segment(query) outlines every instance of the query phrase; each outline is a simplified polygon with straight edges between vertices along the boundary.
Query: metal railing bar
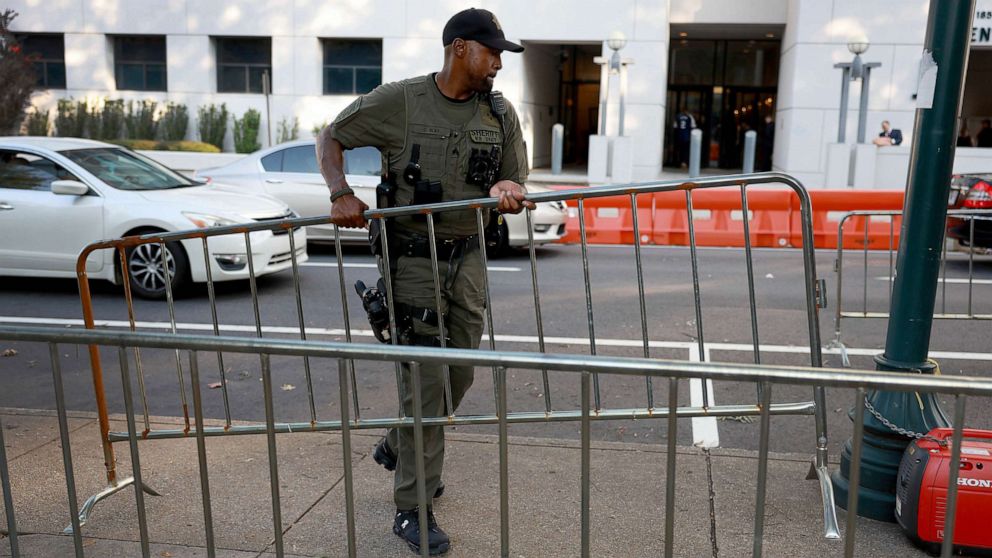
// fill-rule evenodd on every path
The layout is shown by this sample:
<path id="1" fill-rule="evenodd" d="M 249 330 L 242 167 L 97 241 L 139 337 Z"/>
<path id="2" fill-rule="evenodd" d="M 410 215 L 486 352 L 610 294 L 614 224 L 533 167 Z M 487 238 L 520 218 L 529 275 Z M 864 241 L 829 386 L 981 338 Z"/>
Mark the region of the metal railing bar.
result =
<path id="1" fill-rule="evenodd" d="M 202 237 L 202 245 L 207 282 L 208 297 L 210 302 L 211 314 L 214 335 L 220 337 L 220 332 L 216 300 L 215 287 L 212 275 L 212 271 L 208 253 L 208 242 L 207 237 Z M 226 376 L 226 371 L 222 351 L 216 351 L 218 367 L 221 383 L 222 400 L 224 409 L 225 423 L 228 427 L 231 426 L 231 418 L 228 386 Z"/>
<path id="2" fill-rule="evenodd" d="M 349 388 L 349 362 L 345 359 L 338 359 L 339 388 L 341 411 L 342 452 L 343 458 L 347 540 L 349 558 L 355 558 L 357 551 L 352 458 L 351 449 L 351 441 L 348 392 Z"/>
<path id="3" fill-rule="evenodd" d="M 951 460 L 948 468 L 949 472 L 947 503 L 944 526 L 944 537 L 941 547 L 941 558 L 950 558 L 953 554 L 954 537 L 957 513 L 957 503 L 959 494 L 958 483 L 965 416 L 966 398 L 961 395 L 956 395 L 951 446 Z"/>
<path id="4" fill-rule="evenodd" d="M 204 418 L 202 404 L 197 351 L 189 351 L 189 366 L 191 378 L 195 422 L 197 426 L 195 434 L 197 449 L 198 465 L 201 489 L 201 497 L 204 519 L 204 529 L 207 553 L 209 558 L 213 558 L 216 556 L 209 476 L 204 432 L 202 427 Z"/>
<path id="5" fill-rule="evenodd" d="M 973 296 L 974 274 L 974 252 L 975 219 L 971 219 L 969 229 L 969 263 L 968 267 L 969 271 L 968 290 L 968 314 L 973 315 Z"/>
<path id="6" fill-rule="evenodd" d="M 867 294 L 869 277 L 868 279 L 868 250 L 866 248 L 863 253 L 863 312 L 867 312 L 867 304 L 868 298 Z M 866 216 L 864 218 L 864 246 L 867 248 L 869 244 L 869 237 L 870 217 Z"/>
<path id="7" fill-rule="evenodd" d="M 141 551 L 143 558 L 150 558 L 150 545 L 144 497 L 137 431 L 134 418 L 133 402 L 127 353 L 124 346 L 117 348 L 120 366 L 129 444 L 134 482 L 133 484 L 137 511 Z"/>
<path id="8" fill-rule="evenodd" d="M 497 380 L 499 388 L 499 397 L 497 403 L 497 412 L 499 416 L 499 472 L 500 494 L 500 528 L 501 554 L 502 558 L 510 558 L 510 534 L 509 530 L 510 520 L 509 501 L 508 426 L 507 381 L 506 369 L 500 366 L 497 370 Z"/>
<path id="9" fill-rule="evenodd" d="M 418 515 L 420 542 L 420 552 L 423 557 L 429 557 L 428 501 L 426 491 L 425 450 L 422 399 L 422 381 L 420 364 L 412 361 L 409 366 L 411 379 L 413 412 L 416 480 L 416 485 L 418 504 Z"/>
<path id="10" fill-rule="evenodd" d="M 845 534 L 845 558 L 851 558 L 855 556 L 856 531 L 858 502 L 858 492 L 857 487 L 860 487 L 861 459 L 863 447 L 865 398 L 866 391 L 863 387 L 857 389 L 854 406 L 855 413 L 853 419 L 854 424 L 853 445 L 849 478 L 849 486 L 855 488 L 849 491 L 847 505 L 847 518 Z"/>
<path id="11" fill-rule="evenodd" d="M 124 290 L 126 305 L 128 313 L 128 319 L 130 331 L 136 331 L 136 324 L 130 280 L 130 272 L 127 264 L 126 251 L 124 247 L 119 247 L 118 251 L 121 269 L 121 279 Z M 150 422 L 143 368 L 139 349 L 134 347 L 135 364 L 144 422 L 144 432 L 150 431 Z"/>
<path id="12" fill-rule="evenodd" d="M 760 421 L 759 458 L 758 465 L 754 528 L 752 555 L 756 558 L 760 558 L 762 554 L 763 535 L 765 515 L 768 465 L 770 422 L 771 415 L 768 411 L 771 404 L 771 383 L 765 380 L 761 390 L 762 394 L 761 406 L 762 410 Z"/>
<path id="13" fill-rule="evenodd" d="M 768 381 L 809 385 L 821 384 L 827 387 L 867 387 L 892 391 L 929 391 L 967 395 L 985 395 L 992 390 L 992 379 L 958 376 L 940 376 L 887 372 L 883 373 L 833 368 L 680 361 L 623 357 L 593 358 L 587 355 L 546 354 L 521 352 L 493 352 L 464 349 L 335 342 L 270 338 L 222 337 L 100 330 L 71 330 L 53 327 L 0 326 L 0 340 L 50 342 L 86 345 L 133 346 L 183 350 L 214 351 L 220 347 L 226 352 L 295 356 L 308 355 L 321 358 L 350 358 L 369 361 L 416 361 L 433 364 L 447 362 L 453 365 L 539 369 L 546 367 L 550 370 L 573 371 L 584 369 L 601 373 L 640 376 L 646 375 L 738 381 Z"/>
<path id="14" fill-rule="evenodd" d="M 66 483 L 68 505 L 69 509 L 75 555 L 80 558 L 84 555 L 81 533 L 77 496 L 65 400 L 63 378 L 57 345 L 49 342 L 49 353 L 52 366 L 53 380 L 56 402 L 56 407 Z M 10 528 L 12 544 L 16 545 L 16 528 Z M 0 449 L 0 464 L 6 468 L 6 459 L 2 452 L 6 450 Z M 8 517 L 9 522 L 13 520 L 13 508 L 9 506 Z M 0 424 L 0 448 L 4 443 L 2 437 L 3 424 Z M 12 555 L 17 556 L 18 552 L 12 548 Z M 9 490 L 9 485 L 5 485 L 5 490 Z"/>
<path id="15" fill-rule="evenodd" d="M 264 405 L 266 421 L 265 430 L 267 438 L 267 445 L 273 522 L 274 542 L 277 556 L 281 558 L 284 554 L 283 533 L 281 515 L 281 505 L 279 481 L 277 448 L 276 443 L 270 358 L 269 354 L 261 353 L 261 362 Z"/>
<path id="16" fill-rule="evenodd" d="M 670 558 L 674 556 L 674 530 L 676 487 L 676 449 L 678 425 L 677 417 L 678 401 L 678 380 L 670 377 L 669 385 L 668 427 L 667 436 L 666 473 L 665 539 L 665 558 Z"/>
<path id="17" fill-rule="evenodd" d="M 933 315 L 933 319 L 958 320 L 992 320 L 992 314 L 964 314 L 956 313 L 946 314 L 938 313 Z M 869 318 L 873 319 L 882 318 L 890 318 L 889 312 L 870 312 L 866 313 L 856 312 L 843 312 L 841 316 L 847 318 Z"/>
<path id="18" fill-rule="evenodd" d="M 300 340 L 306 340 L 305 323 L 300 282 L 299 267 L 296 250 L 295 235 L 292 231 L 288 234 L 290 247 L 294 290 L 299 328 Z M 311 421 L 316 423 L 317 417 L 309 356 L 304 356 L 304 370 Z"/>
<path id="19" fill-rule="evenodd" d="M 538 344 L 539 352 L 546 353 L 543 319 L 542 320 L 537 266 L 536 251 L 533 235 L 533 222 L 531 210 L 526 210 L 526 220 L 528 232 L 528 249 L 530 260 L 531 278 L 538 337 Z M 544 390 L 544 396 L 545 410 L 548 414 L 552 412 L 552 406 L 550 384 L 547 370 L 542 370 L 542 379 Z"/>
<path id="20" fill-rule="evenodd" d="M 647 322 L 647 316 L 642 257 L 636 193 L 630 193 L 635 260 L 635 266 L 637 279 L 643 350 L 643 358 L 650 358 L 650 346 Z M 651 376 L 645 376 L 647 405 L 649 409 L 654 409 L 654 398 L 652 380 Z"/>
<path id="21" fill-rule="evenodd" d="M 389 348 L 398 348 L 400 343 L 398 333 L 391 273 L 389 244 L 387 239 L 386 218 L 380 218 L 379 223 L 381 228 L 380 243 L 382 251 L 382 257 L 380 264 L 383 274 L 386 291 L 387 306 L 389 313 L 390 341 Z M 397 416 L 404 417 L 403 402 L 405 398 L 405 393 L 402 369 L 402 360 L 397 359 L 394 366 L 395 370 L 398 404 Z M 397 441 L 401 442 L 401 437 L 397 437 Z M 395 448 L 398 453 L 399 448 Z"/>
<path id="22" fill-rule="evenodd" d="M 584 200 L 580 198 L 578 201 L 578 209 L 580 233 L 580 238 L 583 272 L 586 308 L 587 312 L 587 325 L 589 334 L 590 350 L 590 354 L 594 356 L 597 354 L 594 315 L 589 267 L 588 252 L 587 232 L 584 207 Z M 594 373 L 592 378 L 594 386 L 595 409 L 600 411 L 601 405 L 598 375 Z"/>
<path id="23" fill-rule="evenodd" d="M 249 282 L 252 301 L 253 314 L 257 337 L 262 339 L 263 335 L 261 324 L 259 301 L 257 285 L 257 278 L 254 266 L 254 259 L 252 253 L 252 247 L 250 238 L 250 234 L 246 232 L 244 235 L 246 246 L 247 260 L 249 272 Z"/>
<path id="24" fill-rule="evenodd" d="M 895 236 L 894 227 L 894 216 L 890 216 L 889 221 L 889 244 L 888 248 L 889 256 L 888 283 L 889 291 L 888 295 L 890 300 L 893 286 L 894 266 L 894 234 Z"/>
<path id="25" fill-rule="evenodd" d="M 483 279 L 483 288 L 485 309 L 484 313 L 488 335 L 489 347 L 490 351 L 496 351 L 495 342 L 494 324 L 492 317 L 492 300 L 488 276 L 488 272 L 484 271 L 482 275 Z M 478 242 L 483 271 L 488 269 L 488 257 L 486 250 L 485 226 L 481 209 L 476 209 L 476 218 Z M 494 405 L 499 409 L 499 392 L 497 375 L 497 367 L 492 367 Z"/>
<path id="26" fill-rule="evenodd" d="M 173 334 L 177 333 L 174 298 L 172 286 L 172 277 L 169 270 L 166 243 L 162 241 L 159 245 L 160 249 L 160 257 L 164 278 L 164 282 L 170 321 L 170 329 Z M 186 429 L 189 430 L 190 426 L 190 421 L 187 396 L 185 386 L 184 373 L 182 368 L 181 357 L 179 349 L 175 349 L 174 353 L 175 357 L 177 377 L 184 420 Z"/>
<path id="27" fill-rule="evenodd" d="M 677 418 L 758 416 L 761 408 L 756 405 L 718 405 L 707 408 L 697 407 L 677 408 Z M 579 420 L 580 410 L 558 410 L 550 414 L 540 411 L 508 413 L 507 421 L 511 424 L 568 422 Z M 667 407 L 651 409 L 603 409 L 592 416 L 593 421 L 662 419 L 669 417 Z M 424 417 L 424 424 L 430 426 L 492 425 L 500 422 L 497 414 L 482 415 L 460 415 L 456 417 Z M 339 431 L 342 427 L 339 420 L 328 421 L 288 423 L 275 423 L 276 433 Z M 370 418 L 350 421 L 350 429 L 369 430 L 387 428 L 409 427 L 413 425 L 411 417 L 393 418 Z M 250 435 L 265 433 L 263 425 L 234 425 L 228 428 L 214 427 L 205 427 L 205 436 Z M 773 404 L 770 413 L 775 416 L 814 415 L 815 406 L 813 402 Z M 190 433 L 180 430 L 151 430 L 143 439 L 189 438 Z M 115 432 L 109 432 L 110 441 L 123 441 L 127 439 L 126 434 Z"/>
<path id="28" fill-rule="evenodd" d="M 338 270 L 339 287 L 343 317 L 345 336 L 346 342 L 352 342 L 352 335 L 350 321 L 348 299 L 347 294 L 349 291 L 345 282 L 342 248 L 339 227 L 334 224 L 335 252 Z M 354 361 L 347 360 L 351 385 L 353 386 L 352 397 L 353 410 L 356 421 L 360 420 L 361 412 L 354 366 Z"/>
<path id="29" fill-rule="evenodd" d="M 581 557 L 586 558 L 590 557 L 590 523 L 591 451 L 590 388 L 590 372 L 583 370 L 581 374 L 581 432 L 580 436 L 581 454 L 580 472 L 581 510 L 580 530 L 581 544 Z"/>
<path id="30" fill-rule="evenodd" d="M 439 262 L 437 252 L 437 240 L 432 212 L 426 215 L 428 232 L 428 242 L 430 249 L 430 258 L 434 284 L 435 310 L 437 315 L 439 338 L 441 348 L 447 348 L 446 314 L 443 310 L 439 269 Z M 449 418 L 455 416 L 455 412 L 451 387 L 450 368 L 447 364 L 442 364 L 444 398 Z M 449 261 L 446 273 L 446 282 L 447 275 L 451 273 L 451 262 Z"/>
<path id="31" fill-rule="evenodd" d="M 746 185 L 741 185 L 741 193 L 743 224 L 743 233 L 745 245 L 745 255 L 748 283 L 749 305 L 752 334 L 752 339 L 754 355 L 754 364 L 760 364 L 760 346 L 758 329 L 757 312 L 752 254 L 752 245 L 750 237 L 750 230 L 749 226 L 750 216 L 748 204 Z M 758 396 L 759 400 L 761 396 L 759 392 Z"/>
<path id="32" fill-rule="evenodd" d="M 704 333 L 702 318 L 701 299 L 698 270 L 698 256 L 696 248 L 692 199 L 692 193 L 689 189 L 685 190 L 687 217 L 687 222 L 689 238 L 691 267 L 696 323 L 698 354 L 703 361 L 708 360 L 706 355 Z M 702 388 L 702 404 L 704 408 L 709 408 L 709 388 L 705 383 Z"/>

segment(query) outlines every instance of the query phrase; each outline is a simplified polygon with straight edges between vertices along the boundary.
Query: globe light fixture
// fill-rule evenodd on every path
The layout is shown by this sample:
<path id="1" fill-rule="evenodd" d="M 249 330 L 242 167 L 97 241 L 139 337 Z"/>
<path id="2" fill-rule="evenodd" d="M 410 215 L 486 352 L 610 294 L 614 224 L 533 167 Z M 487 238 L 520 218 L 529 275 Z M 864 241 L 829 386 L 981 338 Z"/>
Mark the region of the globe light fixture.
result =
<path id="1" fill-rule="evenodd" d="M 610 35 L 607 41 L 608 47 L 612 50 L 617 51 L 625 47 L 627 41 L 624 33 L 618 30 L 614 30 Z"/>

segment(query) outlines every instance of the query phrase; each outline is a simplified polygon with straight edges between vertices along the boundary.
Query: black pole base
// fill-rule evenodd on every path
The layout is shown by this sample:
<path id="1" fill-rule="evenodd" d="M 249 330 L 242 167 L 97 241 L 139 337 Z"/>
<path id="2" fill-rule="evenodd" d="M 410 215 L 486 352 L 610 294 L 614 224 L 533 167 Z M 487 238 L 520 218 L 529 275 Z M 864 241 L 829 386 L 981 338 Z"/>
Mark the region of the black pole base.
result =
<path id="1" fill-rule="evenodd" d="M 913 438 L 894 431 L 866 410 L 864 417 L 864 431 L 859 486 L 854 488 L 858 491 L 857 515 L 882 521 L 895 522 L 894 512 L 898 470 L 904 451 Z M 950 425 L 933 394 L 925 393 L 882 392 L 870 392 L 868 398 L 874 408 L 889 421 L 907 430 L 924 434 L 936 427 L 945 427 Z M 840 469 L 832 475 L 836 503 L 843 509 L 847 509 L 850 486 L 849 482 L 853 451 L 853 439 L 848 439 L 841 453 Z M 881 371 L 932 373 L 934 366 L 930 362 L 912 365 L 893 362 L 878 354 L 875 359 L 877 369 Z M 849 416 L 853 419 L 853 409 Z"/>

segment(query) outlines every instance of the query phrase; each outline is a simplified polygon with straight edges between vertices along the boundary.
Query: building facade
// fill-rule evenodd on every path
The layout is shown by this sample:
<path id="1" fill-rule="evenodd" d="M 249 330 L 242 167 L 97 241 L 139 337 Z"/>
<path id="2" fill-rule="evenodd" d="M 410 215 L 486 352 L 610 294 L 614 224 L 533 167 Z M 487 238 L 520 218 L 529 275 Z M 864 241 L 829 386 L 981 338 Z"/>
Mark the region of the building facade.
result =
<path id="1" fill-rule="evenodd" d="M 907 138 L 901 146 L 879 148 L 872 180 L 853 186 L 903 188 L 913 133 L 917 87 L 929 2 L 920 0 L 573 0 L 566 1 L 482 0 L 477 4 L 496 13 L 509 38 L 527 46 L 523 55 L 506 53 L 496 84 L 520 113 L 532 168 L 550 166 L 552 125 L 565 124 L 565 164 L 581 170 L 587 161 L 590 133 L 616 134 L 619 120 L 618 77 L 603 74 L 592 58 L 612 55 L 606 39 L 617 30 L 627 38 L 620 55 L 628 59 L 623 132 L 632 138 L 635 180 L 650 179 L 680 164 L 678 115 L 685 111 L 703 132 L 703 166 L 732 172 L 740 167 L 744 133 L 755 129 L 758 139 L 757 168 L 790 172 L 810 187 L 846 187 L 828 180 L 830 144 L 838 141 L 841 71 L 833 65 L 853 59 L 847 44 L 859 36 L 871 43 L 862 59 L 881 64 L 872 71 L 865 119 L 869 143 L 886 119 Z M 332 118 L 359 94 L 381 83 L 438 70 L 442 63 L 441 31 L 446 20 L 465 4 L 447 0 L 226 0 L 52 0 L 41 5 L 32 0 L 12 0 L 7 4 L 19 13 L 13 29 L 38 58 L 39 87 L 32 104 L 42 109 L 52 109 L 60 98 L 150 100 L 186 103 L 194 120 L 198 106 L 223 103 L 237 117 L 251 107 L 263 113 L 261 144 L 266 146 L 278 123 L 298 119 L 301 137 Z M 962 114 L 973 143 L 984 119 L 992 118 L 992 97 L 983 93 L 992 69 L 992 0 L 979 0 Z M 992 149 L 961 147 L 957 156 L 967 170 L 992 170 Z M 861 81 L 850 86 L 846 141 L 856 141 Z M 195 122 L 190 123 L 188 139 L 198 139 Z"/>

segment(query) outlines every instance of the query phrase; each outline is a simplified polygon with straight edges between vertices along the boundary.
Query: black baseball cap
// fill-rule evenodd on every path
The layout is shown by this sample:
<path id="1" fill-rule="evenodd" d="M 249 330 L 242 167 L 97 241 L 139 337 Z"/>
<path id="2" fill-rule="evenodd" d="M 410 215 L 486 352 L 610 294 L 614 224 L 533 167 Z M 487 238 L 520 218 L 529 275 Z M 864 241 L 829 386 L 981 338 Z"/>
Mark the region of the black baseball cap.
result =
<path id="1" fill-rule="evenodd" d="M 499 22 L 493 13 L 484 9 L 470 8 L 457 13 L 449 19 L 443 30 L 443 45 L 448 46 L 457 38 L 476 41 L 488 47 L 504 51 L 519 53 L 524 51 L 524 47 L 505 39 L 504 33 Z"/>

